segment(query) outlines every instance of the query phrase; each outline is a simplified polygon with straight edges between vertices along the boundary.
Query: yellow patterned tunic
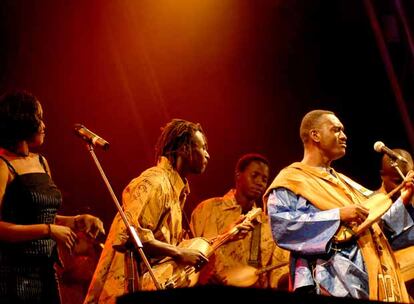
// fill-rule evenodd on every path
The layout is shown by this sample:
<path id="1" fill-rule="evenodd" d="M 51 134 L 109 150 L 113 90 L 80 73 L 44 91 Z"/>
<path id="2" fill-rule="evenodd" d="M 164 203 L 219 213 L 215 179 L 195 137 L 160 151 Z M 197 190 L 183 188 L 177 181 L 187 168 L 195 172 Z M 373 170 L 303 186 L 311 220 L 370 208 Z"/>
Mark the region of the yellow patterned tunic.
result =
<path id="1" fill-rule="evenodd" d="M 145 249 L 145 241 L 156 239 L 176 246 L 182 239 L 182 208 L 189 190 L 187 181 L 183 182 L 180 176 L 171 166 L 167 158 L 162 157 L 157 165 L 144 171 L 140 176 L 132 180 L 124 190 L 122 196 L 123 208 L 130 222 L 136 229 Z M 102 253 L 93 277 L 84 303 L 116 303 L 116 297 L 126 293 L 125 270 L 125 255 L 114 250 L 112 246 L 125 244 L 128 236 L 124 222 L 118 212 L 112 224 Z"/>
<path id="2" fill-rule="evenodd" d="M 240 218 L 242 211 L 234 196 L 235 190 L 230 190 L 227 194 L 222 197 L 212 198 L 202 202 L 194 209 L 191 219 L 191 227 L 195 236 L 200 236 L 211 239 L 222 233 Z M 227 243 L 218 248 L 215 253 L 210 259 L 208 265 L 203 268 L 200 275 L 199 284 L 207 284 L 233 285 L 231 279 L 226 275 L 229 273 L 239 272 L 248 265 L 252 236 L 252 232 L 249 232 L 245 238 Z M 282 276 L 288 274 L 288 266 L 286 265 L 289 259 L 288 252 L 278 247 L 273 240 L 267 216 L 262 214 L 261 222 L 260 255 L 258 269 L 268 266 L 275 266 L 276 268 L 271 271 L 265 272 L 259 276 L 259 280 L 255 283 L 254 287 L 265 288 L 279 288 L 279 282 Z M 237 271 L 232 271 L 232 269 L 237 269 Z"/>

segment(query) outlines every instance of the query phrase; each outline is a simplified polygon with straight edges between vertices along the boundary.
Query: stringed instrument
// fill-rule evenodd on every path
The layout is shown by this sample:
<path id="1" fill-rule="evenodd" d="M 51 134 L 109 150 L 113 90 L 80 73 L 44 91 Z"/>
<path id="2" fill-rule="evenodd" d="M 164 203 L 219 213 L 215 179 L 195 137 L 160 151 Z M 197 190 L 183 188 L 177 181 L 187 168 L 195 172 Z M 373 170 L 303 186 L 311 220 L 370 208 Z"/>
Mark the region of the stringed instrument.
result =
<path id="1" fill-rule="evenodd" d="M 334 243 L 343 243 L 348 241 L 359 236 L 368 229 L 376 222 L 380 221 L 382 215 L 386 213 L 393 203 L 391 198 L 394 194 L 402 189 L 404 185 L 404 181 L 400 185 L 387 194 L 379 193 L 373 195 L 364 201 L 363 201 L 361 205 L 368 209 L 369 213 L 366 219 L 359 225 L 355 225 L 351 226 L 341 225 L 334 237 Z"/>
<path id="2" fill-rule="evenodd" d="M 222 276 L 226 279 L 226 285 L 238 287 L 251 287 L 258 281 L 261 274 L 268 272 L 281 267 L 287 266 L 290 262 L 281 262 L 283 263 L 275 264 L 264 267 L 258 269 L 252 266 L 248 265 L 240 265 L 227 270 L 222 272 Z M 286 274 L 290 271 L 287 269 Z"/>
<path id="3" fill-rule="evenodd" d="M 199 275 L 199 269 L 194 266 L 177 264 L 172 258 L 168 257 L 152 268 L 154 274 L 157 280 L 163 289 L 190 287 L 194 286 L 197 283 Z M 255 219 L 262 214 L 262 208 L 254 208 L 248 212 L 241 223 L 235 223 L 229 230 L 213 239 L 209 241 L 206 238 L 198 237 L 188 240 L 184 240 L 178 247 L 185 248 L 196 249 L 203 253 L 208 258 L 213 254 L 215 250 L 227 242 L 241 231 L 240 227 L 245 224 L 251 223 Z M 151 277 L 147 271 L 142 278 L 142 290 L 156 290 L 156 287 Z"/>

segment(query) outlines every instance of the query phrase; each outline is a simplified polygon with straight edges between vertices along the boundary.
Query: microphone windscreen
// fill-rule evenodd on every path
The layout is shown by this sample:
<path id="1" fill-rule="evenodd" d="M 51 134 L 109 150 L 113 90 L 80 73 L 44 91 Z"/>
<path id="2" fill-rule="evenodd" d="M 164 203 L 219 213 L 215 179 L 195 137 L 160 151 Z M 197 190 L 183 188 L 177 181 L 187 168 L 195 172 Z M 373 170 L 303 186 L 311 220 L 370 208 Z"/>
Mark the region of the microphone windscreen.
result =
<path id="1" fill-rule="evenodd" d="M 379 141 L 378 141 L 374 143 L 374 150 L 377 152 L 381 153 L 383 148 L 386 145 L 383 142 Z"/>

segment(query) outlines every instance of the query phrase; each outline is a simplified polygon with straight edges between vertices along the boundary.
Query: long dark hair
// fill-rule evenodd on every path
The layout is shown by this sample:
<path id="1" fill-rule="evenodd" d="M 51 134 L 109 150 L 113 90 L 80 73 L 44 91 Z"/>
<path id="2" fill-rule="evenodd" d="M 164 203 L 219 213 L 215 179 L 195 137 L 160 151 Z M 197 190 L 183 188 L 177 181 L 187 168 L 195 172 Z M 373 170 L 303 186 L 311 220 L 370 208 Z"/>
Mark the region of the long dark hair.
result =
<path id="1" fill-rule="evenodd" d="M 40 104 L 36 97 L 32 94 L 22 90 L 17 91 L 11 91 L 0 96 L 0 146 L 6 149 L 13 151 L 18 143 L 24 140 L 30 140 L 37 132 L 41 123 L 38 113 Z"/>

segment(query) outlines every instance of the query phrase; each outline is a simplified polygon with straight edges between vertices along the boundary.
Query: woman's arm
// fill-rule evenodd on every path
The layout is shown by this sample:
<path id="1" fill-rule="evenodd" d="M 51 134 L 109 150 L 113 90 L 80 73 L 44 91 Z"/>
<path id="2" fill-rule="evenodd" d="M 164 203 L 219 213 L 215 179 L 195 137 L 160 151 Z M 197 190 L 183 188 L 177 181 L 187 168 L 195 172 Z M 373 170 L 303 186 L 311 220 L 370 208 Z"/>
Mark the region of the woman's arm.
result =
<path id="1" fill-rule="evenodd" d="M 74 246 L 76 237 L 75 233 L 70 228 L 52 224 L 44 224 L 22 225 L 3 221 L 0 214 L 0 241 L 10 242 L 12 243 L 28 241 L 45 238 L 52 238 L 59 242 L 63 242 L 65 246 L 70 249 Z M 10 181 L 10 172 L 6 162 L 0 161 L 0 210 L 1 210 L 7 187 Z"/>
<path id="2" fill-rule="evenodd" d="M 82 215 L 70 216 L 56 215 L 56 224 L 66 226 L 70 228 L 75 231 L 80 231 L 84 232 L 95 239 L 99 233 L 105 234 L 103 223 L 98 217 L 93 216 L 89 214 L 80 214 Z"/>

